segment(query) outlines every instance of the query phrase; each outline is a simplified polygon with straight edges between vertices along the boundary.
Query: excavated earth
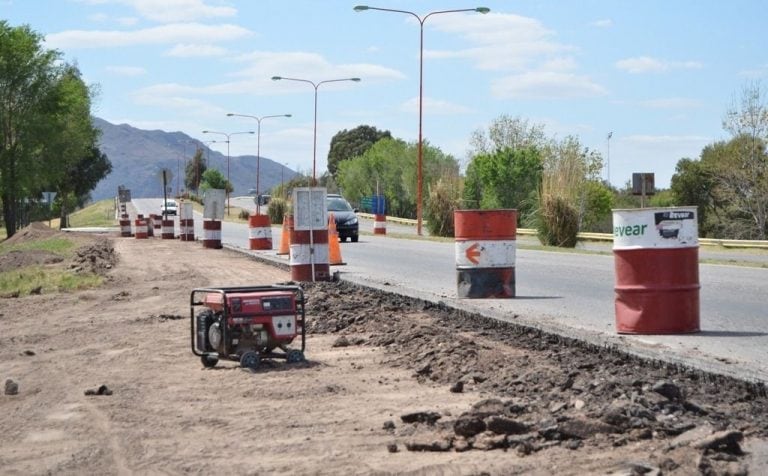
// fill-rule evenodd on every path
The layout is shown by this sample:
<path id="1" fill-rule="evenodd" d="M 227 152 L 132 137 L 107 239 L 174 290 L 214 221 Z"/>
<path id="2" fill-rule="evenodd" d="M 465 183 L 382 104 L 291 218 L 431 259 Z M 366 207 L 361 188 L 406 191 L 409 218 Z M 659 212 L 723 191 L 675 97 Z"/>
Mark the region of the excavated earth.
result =
<path id="1" fill-rule="evenodd" d="M 78 235 L 79 248 L 74 261 L 43 264 L 104 275 L 104 286 L 69 294 L 47 294 L 0 299 L 0 379 L 5 382 L 5 394 L 0 395 L 0 471 L 4 474 L 129 474 L 139 473 L 308 474 L 669 474 L 673 475 L 768 474 L 768 398 L 763 386 L 630 357 L 619 352 L 407 298 L 341 282 L 302 284 L 307 300 L 307 362 L 264 361 L 256 371 L 245 370 L 232 360 L 206 370 L 190 350 L 190 291 L 196 287 L 285 283 L 289 273 L 229 250 L 204 250 L 200 244 L 158 239 L 141 240 Z M 40 261 L 39 256 L 0 257 L 4 269 Z M 36 239 L 54 231 L 35 230 L 13 240 Z"/>

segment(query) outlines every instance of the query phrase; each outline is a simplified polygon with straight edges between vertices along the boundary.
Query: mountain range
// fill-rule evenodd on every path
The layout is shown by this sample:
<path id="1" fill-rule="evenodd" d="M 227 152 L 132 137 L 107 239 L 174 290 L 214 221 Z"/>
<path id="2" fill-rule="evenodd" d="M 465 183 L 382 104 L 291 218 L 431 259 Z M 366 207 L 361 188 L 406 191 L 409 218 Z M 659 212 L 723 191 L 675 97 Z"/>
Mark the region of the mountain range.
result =
<path id="1" fill-rule="evenodd" d="M 131 190 L 131 196 L 135 198 L 161 197 L 163 193 L 161 174 L 163 168 L 170 170 L 173 176 L 167 185 L 172 195 L 183 189 L 183 175 L 186 162 L 192 159 L 197 147 L 201 148 L 208 167 L 218 169 L 226 178 L 227 174 L 227 156 L 209 148 L 201 142 L 181 132 L 168 132 L 160 130 L 142 130 L 126 124 L 116 125 L 94 116 L 94 124 L 101 132 L 99 149 L 107 155 L 112 164 L 112 172 L 100 182 L 91 194 L 93 200 L 99 200 L 116 196 L 119 185 Z M 233 195 L 246 195 L 250 189 L 255 188 L 257 161 L 254 155 L 229 157 L 229 176 L 234 188 Z M 289 168 L 266 157 L 261 157 L 259 168 L 261 193 L 267 193 L 273 187 L 294 177 L 297 173 Z"/>

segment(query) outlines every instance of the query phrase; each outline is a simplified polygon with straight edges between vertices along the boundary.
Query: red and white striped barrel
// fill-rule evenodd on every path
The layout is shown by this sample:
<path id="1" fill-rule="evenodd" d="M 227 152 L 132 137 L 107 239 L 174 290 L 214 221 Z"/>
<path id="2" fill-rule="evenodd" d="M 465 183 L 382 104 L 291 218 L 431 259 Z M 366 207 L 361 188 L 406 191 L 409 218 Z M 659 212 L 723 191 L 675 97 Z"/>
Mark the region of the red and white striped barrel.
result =
<path id="1" fill-rule="evenodd" d="M 301 282 L 324 281 L 331 281 L 329 259 L 329 253 L 328 230 L 298 231 L 290 228 L 290 264 L 292 280 Z"/>
<path id="2" fill-rule="evenodd" d="M 517 209 L 495 209 L 493 210 L 458 210 L 454 212 L 456 262 L 457 274 L 458 298 L 515 298 L 516 217 L 517 219 Z"/>
<path id="3" fill-rule="evenodd" d="M 195 241 L 194 230 L 193 208 L 193 204 L 189 202 L 184 202 L 180 204 L 179 214 L 180 232 L 180 237 L 181 241 Z"/>
<path id="4" fill-rule="evenodd" d="M 386 215 L 382 214 L 375 214 L 374 226 L 373 233 L 376 234 L 386 234 Z"/>
<path id="5" fill-rule="evenodd" d="M 147 220 L 142 216 L 144 215 L 140 215 L 134 220 L 135 235 L 134 235 L 136 239 L 148 239 L 148 227 Z"/>
<path id="6" fill-rule="evenodd" d="M 151 217 L 150 218 L 153 229 L 157 231 L 154 235 L 161 235 L 162 233 L 162 223 L 163 219 L 162 215 L 153 214 L 149 216 Z"/>
<path id="7" fill-rule="evenodd" d="M 269 215 L 254 214 L 249 216 L 249 246 L 251 250 L 272 250 L 272 231 Z"/>
<path id="8" fill-rule="evenodd" d="M 217 220 L 203 220 L 203 248 L 218 249 L 222 248 L 221 239 L 221 221 Z"/>
<path id="9" fill-rule="evenodd" d="M 161 235 L 162 239 L 175 239 L 175 229 L 174 220 L 165 218 L 161 220 Z"/>
<path id="10" fill-rule="evenodd" d="M 195 241 L 194 228 L 194 220 L 181 218 L 180 220 L 180 237 L 181 241 Z"/>
<path id="11" fill-rule="evenodd" d="M 121 237 L 132 237 L 131 227 L 131 223 L 128 214 L 122 214 L 119 223 L 120 227 Z"/>
<path id="12" fill-rule="evenodd" d="M 673 207 L 613 210 L 615 274 L 615 315 L 617 332 L 631 334 L 666 334 L 693 333 L 700 331 L 700 287 L 699 280 L 697 207 Z"/>

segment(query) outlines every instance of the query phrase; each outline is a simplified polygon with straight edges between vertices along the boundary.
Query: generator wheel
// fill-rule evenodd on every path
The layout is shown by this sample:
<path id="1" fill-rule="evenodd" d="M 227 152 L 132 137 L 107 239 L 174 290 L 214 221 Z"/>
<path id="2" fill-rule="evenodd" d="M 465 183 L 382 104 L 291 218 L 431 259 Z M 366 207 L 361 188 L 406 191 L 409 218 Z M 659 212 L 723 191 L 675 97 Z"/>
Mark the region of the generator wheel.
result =
<path id="1" fill-rule="evenodd" d="M 305 357 L 303 352 L 299 350 L 295 349 L 290 349 L 286 355 L 286 359 L 287 363 L 297 363 L 305 361 Z"/>
<path id="2" fill-rule="evenodd" d="M 254 369 L 258 368 L 260 364 L 260 360 L 261 360 L 260 356 L 257 352 L 253 351 L 246 351 L 241 355 L 240 362 L 241 367 L 245 368 Z"/>
<path id="3" fill-rule="evenodd" d="M 203 354 L 201 357 L 201 361 L 204 367 L 208 368 L 212 368 L 216 366 L 219 360 L 216 356 L 208 354 Z"/>

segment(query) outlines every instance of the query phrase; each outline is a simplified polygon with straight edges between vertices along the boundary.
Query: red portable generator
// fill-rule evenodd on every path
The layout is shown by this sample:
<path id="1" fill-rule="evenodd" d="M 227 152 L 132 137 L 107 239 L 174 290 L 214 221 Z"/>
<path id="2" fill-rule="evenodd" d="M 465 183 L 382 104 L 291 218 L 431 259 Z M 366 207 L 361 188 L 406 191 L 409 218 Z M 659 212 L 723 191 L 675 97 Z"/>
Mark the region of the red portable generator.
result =
<path id="1" fill-rule="evenodd" d="M 238 360 L 242 367 L 256 369 L 263 358 L 283 358 L 289 363 L 304 361 L 305 340 L 305 303 L 303 291 L 299 286 L 268 286 L 211 288 L 199 288 L 192 291 L 190 296 L 191 336 L 192 353 L 200 357 L 204 367 L 214 367 L 220 359 Z M 300 335 L 301 349 L 292 349 L 288 347 Z"/>

